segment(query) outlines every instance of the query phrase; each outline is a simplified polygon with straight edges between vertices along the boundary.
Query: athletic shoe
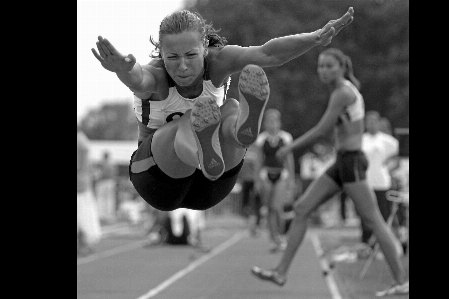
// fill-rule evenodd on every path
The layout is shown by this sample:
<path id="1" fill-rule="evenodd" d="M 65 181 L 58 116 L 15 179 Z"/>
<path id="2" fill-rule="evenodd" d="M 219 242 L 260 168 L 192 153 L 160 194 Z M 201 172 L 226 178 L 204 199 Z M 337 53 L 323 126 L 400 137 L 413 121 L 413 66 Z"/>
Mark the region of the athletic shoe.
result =
<path id="1" fill-rule="evenodd" d="M 240 104 L 239 115 L 236 122 L 236 140 L 241 146 L 246 147 L 250 145 L 256 140 L 260 130 L 264 111 L 269 98 L 270 91 L 267 77 L 263 69 L 256 65 L 249 64 L 244 67 L 240 75 L 238 87 L 239 89 L 239 102 Z"/>
<path id="2" fill-rule="evenodd" d="M 378 292 L 376 292 L 376 296 L 379 297 L 391 296 L 396 295 L 404 295 L 409 294 L 409 283 L 408 281 L 402 284 L 396 284 L 382 291 Z"/>
<path id="3" fill-rule="evenodd" d="M 191 112 L 190 122 L 194 134 L 198 149 L 198 155 L 201 169 L 206 178 L 210 180 L 216 180 L 222 175 L 225 169 L 224 161 L 222 155 L 219 139 L 219 132 L 221 117 L 220 109 L 214 99 L 207 97 L 199 97 L 195 102 Z"/>
<path id="4" fill-rule="evenodd" d="M 286 278 L 279 275 L 276 271 L 272 270 L 265 270 L 256 266 L 252 268 L 251 272 L 257 277 L 263 280 L 271 281 L 279 286 L 283 286 L 286 282 Z"/>

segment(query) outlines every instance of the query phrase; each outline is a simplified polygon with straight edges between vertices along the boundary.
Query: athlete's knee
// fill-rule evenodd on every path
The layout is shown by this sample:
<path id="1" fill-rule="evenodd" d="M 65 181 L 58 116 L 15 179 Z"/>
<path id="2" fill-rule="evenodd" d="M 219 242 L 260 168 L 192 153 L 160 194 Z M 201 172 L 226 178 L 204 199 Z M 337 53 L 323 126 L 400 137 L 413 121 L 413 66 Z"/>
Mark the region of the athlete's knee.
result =
<path id="1" fill-rule="evenodd" d="M 300 197 L 293 205 L 293 209 L 295 213 L 296 217 L 301 218 L 305 218 L 309 217 L 311 211 L 310 210 L 308 206 L 303 203 L 305 202 L 301 200 L 301 198 Z"/>
<path id="2" fill-rule="evenodd" d="M 239 107 L 239 103 L 236 99 L 230 98 L 228 98 L 220 108 L 220 111 L 222 115 L 222 117 L 227 115 L 230 114 L 238 112 Z"/>

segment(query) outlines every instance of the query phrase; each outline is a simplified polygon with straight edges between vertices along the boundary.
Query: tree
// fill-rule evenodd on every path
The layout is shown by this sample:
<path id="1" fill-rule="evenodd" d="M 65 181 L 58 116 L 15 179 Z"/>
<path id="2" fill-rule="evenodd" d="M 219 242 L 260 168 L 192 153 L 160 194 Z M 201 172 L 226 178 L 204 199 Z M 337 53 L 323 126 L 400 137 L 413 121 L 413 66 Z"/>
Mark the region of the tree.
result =
<path id="1" fill-rule="evenodd" d="M 130 104 L 126 103 L 105 103 L 98 109 L 91 110 L 81 121 L 81 127 L 89 139 L 96 140 L 137 140 L 137 122 L 134 113 Z"/>

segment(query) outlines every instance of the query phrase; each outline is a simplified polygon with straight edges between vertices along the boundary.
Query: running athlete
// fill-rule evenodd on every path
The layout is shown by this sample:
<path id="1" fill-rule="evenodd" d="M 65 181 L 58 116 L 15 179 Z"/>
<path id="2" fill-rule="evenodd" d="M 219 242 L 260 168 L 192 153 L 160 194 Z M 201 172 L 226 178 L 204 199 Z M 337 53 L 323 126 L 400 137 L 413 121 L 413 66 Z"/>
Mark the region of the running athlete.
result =
<path id="1" fill-rule="evenodd" d="M 256 141 L 255 144 L 259 150 L 260 166 L 258 171 L 259 175 L 257 183 L 257 188 L 262 197 L 262 203 L 268 208 L 267 223 L 271 239 L 274 243 L 274 247 L 269 250 L 272 252 L 284 251 L 286 244 L 284 233 L 285 224 L 282 217 L 284 205 L 292 201 L 288 198 L 289 191 L 293 191 L 295 174 L 294 169 L 294 158 L 292 153 L 287 154 L 285 159 L 281 161 L 277 159 L 276 154 L 277 150 L 286 145 L 288 145 L 292 142 L 293 138 L 291 134 L 281 129 L 281 115 L 279 111 L 275 109 L 269 109 L 265 112 L 264 123 L 265 131 L 261 132 Z"/>
<path id="2" fill-rule="evenodd" d="M 288 270 L 297 250 L 301 244 L 307 229 L 307 221 L 310 214 L 322 204 L 343 190 L 351 198 L 360 217 L 374 233 L 380 245 L 395 281 L 392 286 L 375 294 L 379 296 L 398 294 L 409 294 L 409 285 L 394 242 L 394 236 L 381 215 L 373 191 L 366 182 L 367 159 L 362 150 L 362 137 L 364 130 L 364 99 L 358 90 L 360 82 L 353 76 L 351 59 L 338 49 L 330 48 L 320 53 L 318 60 L 318 75 L 320 80 L 329 87 L 331 93 L 327 109 L 318 124 L 306 133 L 278 151 L 277 155 L 280 159 L 296 148 L 303 148 L 311 144 L 324 135 L 330 130 L 334 129 L 337 153 L 336 162 L 327 169 L 325 173 L 313 181 L 306 191 L 294 204 L 295 217 L 289 229 L 287 246 L 279 263 L 274 269 L 267 270 L 256 267 L 252 267 L 252 273 L 259 278 L 272 282 L 280 286 L 285 284 Z"/>
<path id="3" fill-rule="evenodd" d="M 349 8 L 348 12 L 338 19 L 329 21 L 323 28 L 310 33 L 297 34 L 273 39 L 261 46 L 245 47 L 234 45 L 225 45 L 226 39 L 217 35 L 217 31 L 198 14 L 184 10 L 172 13 L 164 18 L 159 26 L 159 41 L 151 40 L 159 55 L 149 65 L 140 65 L 132 54 L 123 55 L 105 38 L 98 36 L 97 51 L 92 49 L 93 54 L 106 70 L 113 72 L 135 94 L 134 109 L 139 125 L 138 149 L 132 154 L 129 170 L 131 182 L 141 197 L 154 208 L 167 211 L 182 208 L 205 210 L 217 204 L 229 194 L 236 182 L 247 147 L 255 141 L 259 133 L 262 116 L 269 97 L 269 85 L 262 67 L 281 65 L 301 55 L 317 45 L 327 46 L 336 34 L 353 20 L 353 9 Z M 229 82 L 230 75 L 241 71 L 239 79 L 239 101 L 225 98 L 225 90 Z"/>

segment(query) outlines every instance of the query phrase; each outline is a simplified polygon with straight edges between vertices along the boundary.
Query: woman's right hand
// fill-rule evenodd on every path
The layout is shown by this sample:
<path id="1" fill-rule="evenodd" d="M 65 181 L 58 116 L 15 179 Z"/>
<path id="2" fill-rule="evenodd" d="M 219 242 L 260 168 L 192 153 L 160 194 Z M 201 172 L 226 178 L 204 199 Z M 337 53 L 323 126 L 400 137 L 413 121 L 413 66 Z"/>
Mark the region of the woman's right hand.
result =
<path id="1" fill-rule="evenodd" d="M 112 72 L 120 73 L 121 72 L 128 72 L 132 70 L 134 65 L 136 61 L 135 57 L 131 54 L 127 56 L 123 55 L 115 49 L 115 47 L 106 39 L 98 35 L 98 40 L 96 43 L 99 54 L 94 48 L 91 49 L 94 55 L 100 62 L 104 68 Z"/>

